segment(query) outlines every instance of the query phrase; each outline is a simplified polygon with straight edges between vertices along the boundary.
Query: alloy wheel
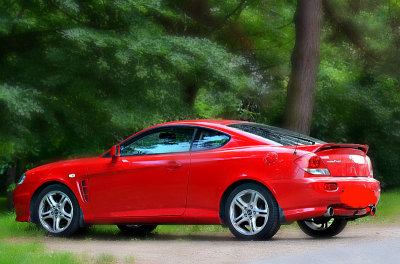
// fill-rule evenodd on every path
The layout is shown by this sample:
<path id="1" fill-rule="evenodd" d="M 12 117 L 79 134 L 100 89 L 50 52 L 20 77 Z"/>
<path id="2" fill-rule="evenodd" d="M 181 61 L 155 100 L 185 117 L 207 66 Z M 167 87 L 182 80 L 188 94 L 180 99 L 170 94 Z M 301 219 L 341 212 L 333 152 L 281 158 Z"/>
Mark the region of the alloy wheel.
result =
<path id="1" fill-rule="evenodd" d="M 253 235 L 258 233 L 264 228 L 268 221 L 269 213 L 268 203 L 261 193 L 255 190 L 250 189 L 246 189 L 238 193 L 233 199 L 230 206 L 230 220 L 234 228 L 240 233 L 246 235 Z"/>
<path id="2" fill-rule="evenodd" d="M 41 200 L 39 206 L 39 210 L 38 214 L 41 223 L 46 230 L 52 233 L 59 233 L 65 230 L 70 225 L 73 218 L 73 205 L 70 199 L 64 192 L 58 191 L 49 191 Z"/>

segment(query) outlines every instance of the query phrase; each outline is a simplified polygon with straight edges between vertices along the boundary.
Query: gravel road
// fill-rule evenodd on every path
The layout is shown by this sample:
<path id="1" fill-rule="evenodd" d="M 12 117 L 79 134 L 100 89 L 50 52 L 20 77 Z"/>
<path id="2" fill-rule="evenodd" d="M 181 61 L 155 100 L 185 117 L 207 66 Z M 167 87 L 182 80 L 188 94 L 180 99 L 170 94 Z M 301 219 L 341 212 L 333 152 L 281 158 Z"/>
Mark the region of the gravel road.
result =
<path id="1" fill-rule="evenodd" d="M 116 236 L 107 236 L 90 238 L 64 239 L 45 237 L 40 239 L 51 251 L 67 251 L 92 257 L 104 254 L 114 255 L 119 263 L 124 263 L 125 259 L 133 256 L 136 263 L 154 264 L 185 263 L 305 263 L 317 263 L 321 261 L 325 263 L 377 263 L 380 259 L 384 263 L 400 263 L 400 226 L 356 225 L 352 224 L 339 236 L 329 239 L 313 239 L 305 235 L 298 229 L 293 227 L 281 229 L 271 241 L 238 241 L 228 232 L 206 232 L 187 235 L 183 234 L 155 234 L 145 239 L 132 239 Z"/>

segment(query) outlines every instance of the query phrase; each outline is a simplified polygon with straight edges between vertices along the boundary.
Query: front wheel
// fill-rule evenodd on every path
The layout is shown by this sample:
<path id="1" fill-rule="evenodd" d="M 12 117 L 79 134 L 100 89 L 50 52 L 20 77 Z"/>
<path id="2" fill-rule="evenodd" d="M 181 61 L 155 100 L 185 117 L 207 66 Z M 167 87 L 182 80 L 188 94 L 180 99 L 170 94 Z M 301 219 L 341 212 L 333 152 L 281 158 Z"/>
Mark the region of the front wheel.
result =
<path id="1" fill-rule="evenodd" d="M 35 203 L 35 208 L 34 221 L 39 227 L 44 229 L 49 235 L 56 236 L 69 236 L 76 232 L 79 228 L 79 223 L 80 211 L 78 202 L 71 190 L 65 186 L 60 184 L 56 184 L 47 187 L 41 191 Z"/>
<path id="2" fill-rule="evenodd" d="M 140 236 L 145 236 L 149 234 L 156 229 L 157 225 L 117 225 L 117 226 L 121 231 L 123 233 L 127 235 Z"/>
<path id="3" fill-rule="evenodd" d="M 225 205 L 225 219 L 230 230 L 237 238 L 248 240 L 263 240 L 268 239 L 275 235 L 280 226 L 278 205 L 275 199 L 266 188 L 258 184 L 252 183 L 246 183 L 235 188 L 229 196 Z"/>
<path id="4" fill-rule="evenodd" d="M 298 221 L 298 225 L 303 232 L 311 237 L 322 238 L 332 237 L 342 232 L 347 224 L 347 219 L 329 218 L 314 218 L 314 219 Z"/>

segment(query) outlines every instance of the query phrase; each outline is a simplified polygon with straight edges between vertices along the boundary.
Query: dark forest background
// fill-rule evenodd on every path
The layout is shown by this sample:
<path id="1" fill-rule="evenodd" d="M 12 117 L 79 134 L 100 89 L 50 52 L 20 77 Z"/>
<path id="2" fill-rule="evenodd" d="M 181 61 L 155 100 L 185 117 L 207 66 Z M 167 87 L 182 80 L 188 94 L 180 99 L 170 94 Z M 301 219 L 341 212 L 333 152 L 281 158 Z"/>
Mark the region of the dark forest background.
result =
<path id="1" fill-rule="evenodd" d="M 281 126 L 330 142 L 368 144 L 376 178 L 382 181 L 383 188 L 400 187 L 400 4 L 395 0 L 217 0 L 111 0 L 1 0 L 0 5 L 0 174 L 1 192 L 5 193 L 24 171 L 38 165 L 58 159 L 101 154 L 117 142 L 150 125 L 172 120 L 206 118 L 224 118 L 245 120 Z"/>

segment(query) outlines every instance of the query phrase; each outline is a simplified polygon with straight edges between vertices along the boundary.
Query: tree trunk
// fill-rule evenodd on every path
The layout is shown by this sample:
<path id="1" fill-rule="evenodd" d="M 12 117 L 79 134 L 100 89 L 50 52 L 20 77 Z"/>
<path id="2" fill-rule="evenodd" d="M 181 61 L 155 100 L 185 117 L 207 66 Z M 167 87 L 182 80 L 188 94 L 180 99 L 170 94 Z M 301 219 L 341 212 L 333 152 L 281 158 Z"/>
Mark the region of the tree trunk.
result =
<path id="1" fill-rule="evenodd" d="M 12 184 L 14 184 L 16 180 L 16 166 L 13 166 L 7 170 L 7 175 L 6 184 L 7 188 Z M 12 211 L 14 209 L 13 198 L 13 191 L 7 191 L 7 207 L 9 211 Z"/>
<path id="2" fill-rule="evenodd" d="M 193 109 L 197 95 L 199 90 L 199 86 L 197 85 L 193 82 L 193 83 L 186 85 L 186 96 L 187 96 L 186 100 L 189 106 Z"/>
<path id="3" fill-rule="evenodd" d="M 290 79 L 287 89 L 287 99 L 284 120 L 286 127 L 291 130 L 308 135 L 310 132 L 314 102 L 316 79 L 318 69 L 319 59 L 320 34 L 322 22 L 322 0 L 298 0 L 294 20 L 295 20 L 296 40 L 291 59 L 292 67 Z"/>

